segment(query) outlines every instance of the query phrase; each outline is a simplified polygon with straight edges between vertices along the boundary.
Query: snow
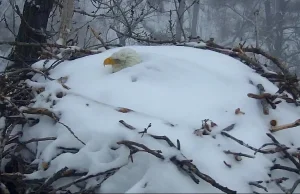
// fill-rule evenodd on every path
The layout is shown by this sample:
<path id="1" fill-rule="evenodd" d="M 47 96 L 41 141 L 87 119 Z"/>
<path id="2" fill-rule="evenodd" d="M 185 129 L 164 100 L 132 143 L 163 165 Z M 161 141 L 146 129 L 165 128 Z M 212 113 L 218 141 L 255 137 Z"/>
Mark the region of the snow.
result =
<path id="1" fill-rule="evenodd" d="M 58 137 L 53 141 L 26 144 L 35 154 L 35 163 L 39 164 L 40 170 L 27 175 L 28 179 L 50 177 L 56 172 L 65 167 L 92 175 L 114 168 L 122 167 L 115 174 L 102 183 L 99 192 L 145 193 L 156 192 L 180 193 L 193 192 L 222 192 L 200 179 L 199 185 L 181 171 L 167 159 L 173 156 L 182 157 L 181 152 L 187 159 L 191 159 L 200 171 L 210 176 L 220 184 L 240 193 L 256 192 L 266 192 L 261 189 L 248 185 L 249 181 L 270 180 L 268 173 L 276 154 L 265 155 L 257 153 L 254 159 L 243 157 L 242 161 L 236 161 L 232 155 L 226 155 L 223 151 L 227 150 L 254 155 L 253 151 L 220 134 L 221 130 L 234 123 L 235 128 L 227 133 L 254 147 L 258 148 L 272 140 L 267 136 L 270 120 L 275 119 L 281 124 L 293 122 L 299 117 L 299 109 L 292 104 L 280 103 L 275 110 L 270 110 L 270 115 L 263 115 L 260 102 L 248 97 L 247 93 L 257 93 L 256 84 L 262 83 L 267 92 L 274 93 L 279 89 L 267 80 L 239 61 L 225 55 L 206 50 L 175 46 L 130 46 L 140 54 L 143 62 L 135 66 L 124 69 L 116 73 L 111 73 L 111 67 L 103 67 L 103 60 L 121 48 L 116 48 L 101 53 L 71 61 L 65 61 L 50 71 L 50 77 L 56 79 L 64 77 L 69 90 L 65 89 L 57 80 L 50 81 L 39 75 L 35 75 L 34 80 L 26 82 L 34 88 L 44 87 L 45 91 L 37 95 L 33 107 L 47 108 L 60 117 L 60 122 L 70 127 L 75 134 L 85 145 L 79 141 L 61 124 L 46 116 L 41 116 L 39 124 L 23 129 L 22 142 L 33 138 Z M 133 162 L 128 157 L 130 153 L 127 147 L 115 143 L 124 140 L 132 141 L 143 144 L 153 150 L 161 150 L 165 161 L 145 152 L 134 153 Z M 299 138 L 300 132 L 298 128 L 283 130 L 273 134 L 280 142 L 295 148 L 300 146 Z M 151 123 L 148 134 L 167 136 L 175 145 L 178 138 L 182 147 L 180 151 L 171 147 L 164 141 L 155 139 L 146 134 L 142 137 L 138 132 L 142 131 Z M 196 136 L 193 131 L 200 128 L 204 119 L 210 119 L 218 125 L 213 128 L 211 135 Z M 286 183 L 289 188 L 297 177 L 276 169 L 272 174 L 272 178 L 291 177 Z M 102 179 L 89 178 L 82 187 L 86 188 L 97 185 Z M 53 183 L 58 187 L 65 185 L 75 180 L 74 178 L 66 178 Z M 40 61 L 34 64 L 34 68 L 50 67 L 54 60 L 48 62 Z M 282 192 L 274 183 L 264 184 L 270 192 Z M 77 153 L 64 153 L 60 147 L 79 149 Z M 122 120 L 138 129 L 133 131 L 122 125 L 118 120 Z M 128 108 L 135 111 L 126 113 L 115 111 L 119 107 Z M 238 107 L 246 114 L 238 116 L 234 113 Z M 51 162 L 48 169 L 42 169 L 43 162 Z M 68 188 L 73 192 L 78 191 L 79 187 L 74 185 Z M 64 95 L 61 99 L 55 95 L 62 91 Z M 283 160 L 279 162 L 287 166 L 293 165 Z M 228 169 L 224 162 L 233 165 Z"/>

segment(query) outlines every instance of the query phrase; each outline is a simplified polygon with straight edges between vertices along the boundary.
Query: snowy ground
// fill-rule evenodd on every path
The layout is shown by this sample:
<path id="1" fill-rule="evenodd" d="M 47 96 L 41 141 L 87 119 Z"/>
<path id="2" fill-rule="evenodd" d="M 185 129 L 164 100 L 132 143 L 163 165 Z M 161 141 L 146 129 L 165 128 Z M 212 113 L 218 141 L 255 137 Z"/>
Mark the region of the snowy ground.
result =
<path id="1" fill-rule="evenodd" d="M 119 146 L 115 142 L 126 140 L 141 143 L 154 150 L 162 150 L 162 155 L 166 158 L 182 153 L 187 159 L 191 159 L 201 172 L 208 174 L 220 184 L 240 193 L 266 191 L 249 185 L 249 181 L 270 180 L 268 173 L 276 154 L 263 155 L 259 153 L 253 158 L 242 157 L 243 161 L 236 161 L 232 155 L 224 154 L 224 150 L 254 155 L 253 151 L 220 134 L 221 130 L 234 123 L 235 128 L 228 133 L 254 147 L 258 148 L 265 143 L 272 142 L 267 135 L 270 127 L 269 121 L 275 119 L 281 124 L 293 122 L 299 118 L 299 110 L 292 104 L 282 103 L 278 105 L 276 110 L 270 110 L 270 116 L 263 115 L 260 102 L 247 97 L 247 93 L 257 93 L 256 84 L 262 83 L 267 92 L 275 93 L 278 88 L 242 63 L 227 56 L 213 52 L 198 49 L 170 46 L 148 47 L 136 46 L 131 48 L 136 49 L 143 59 L 142 64 L 111 74 L 111 67 L 103 67 L 103 60 L 119 49 L 113 49 L 100 54 L 62 63 L 51 72 L 50 77 L 56 79 L 69 76 L 65 83 L 71 90 L 67 90 L 56 80 L 50 81 L 39 75 L 34 76 L 37 82 L 27 82 L 35 88 L 45 87 L 45 91 L 37 95 L 34 107 L 48 108 L 60 116 L 60 121 L 70 127 L 77 137 L 87 145 L 81 143 L 63 126 L 47 117 L 41 117 L 39 124 L 25 130 L 22 140 L 26 141 L 32 138 L 57 137 L 56 141 L 46 141 L 29 144 L 36 157 L 36 163 L 40 163 L 40 171 L 30 174 L 28 178 L 48 177 L 66 166 L 79 172 L 86 172 L 90 175 L 125 165 L 101 185 L 100 192 L 144 193 L 157 192 L 221 192 L 202 180 L 197 184 L 168 160 L 162 160 L 141 151 L 133 156 L 133 163 L 128 159 L 129 151 L 124 145 L 115 150 L 110 148 Z M 300 147 L 299 134 L 299 127 L 274 133 L 275 138 L 289 146 L 293 143 L 295 147 Z M 137 133 L 141 131 L 151 123 L 148 133 L 169 137 L 174 144 L 178 138 L 181 145 L 181 151 L 171 147 L 164 141 L 154 139 L 147 134 L 142 137 Z M 210 119 L 218 125 L 213 128 L 211 135 L 196 136 L 193 131 L 200 128 L 204 119 Z M 287 176 L 292 178 L 284 184 L 289 188 L 298 177 L 276 169 L 272 174 L 272 179 Z M 60 147 L 80 149 L 78 153 L 64 153 L 58 156 Z M 79 185 L 87 188 L 101 182 L 102 178 L 92 178 L 88 180 L 86 185 Z M 282 192 L 274 183 L 264 184 L 270 192 Z M 122 120 L 138 129 L 133 131 L 122 125 L 118 120 Z M 75 180 L 74 178 L 55 182 L 58 187 Z M 126 113 L 118 112 L 117 107 L 128 108 L 135 111 Z M 41 163 L 51 161 L 49 168 L 43 171 Z M 35 69 L 43 67 L 44 60 L 34 64 Z M 235 111 L 239 107 L 245 114 L 236 115 Z M 55 97 L 60 91 L 67 95 L 61 98 Z M 71 186 L 71 190 L 76 191 L 77 186 Z M 225 166 L 224 161 L 233 167 Z M 46 63 L 47 68 L 53 61 Z M 293 165 L 285 162 L 288 167 Z"/>

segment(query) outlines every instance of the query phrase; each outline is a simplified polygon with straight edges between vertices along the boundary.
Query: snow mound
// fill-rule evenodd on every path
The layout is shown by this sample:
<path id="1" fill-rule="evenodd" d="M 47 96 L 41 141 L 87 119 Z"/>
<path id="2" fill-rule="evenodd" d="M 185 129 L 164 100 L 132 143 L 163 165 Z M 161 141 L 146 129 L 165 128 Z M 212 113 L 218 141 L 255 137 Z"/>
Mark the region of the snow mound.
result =
<path id="1" fill-rule="evenodd" d="M 269 121 L 274 119 L 281 123 L 290 123 L 299 118 L 299 110 L 292 104 L 280 103 L 275 110 L 270 110 L 270 115 L 264 115 L 259 101 L 248 97 L 247 93 L 258 93 L 256 85 L 261 83 L 267 92 L 274 93 L 279 89 L 266 79 L 257 74 L 250 68 L 231 57 L 210 51 L 191 48 L 171 46 L 132 46 L 141 56 L 143 62 L 137 65 L 112 74 L 111 67 L 103 67 L 103 60 L 121 48 L 112 49 L 102 53 L 59 64 L 49 75 L 53 80 L 46 79 L 41 75 L 35 75 L 34 80 L 26 82 L 34 88 L 45 88 L 36 97 L 33 107 L 49 109 L 60 117 L 59 123 L 46 116 L 39 117 L 39 123 L 23 131 L 22 141 L 27 141 L 33 138 L 55 137 L 57 139 L 27 144 L 35 158 L 40 170 L 27 175 L 27 179 L 35 179 L 48 178 L 65 167 L 75 170 L 78 176 L 61 179 L 53 183 L 54 187 L 68 189 L 72 192 L 99 186 L 98 192 L 138 193 L 167 192 L 185 193 L 190 192 L 222 192 L 199 177 L 200 183 L 196 184 L 189 175 L 176 167 L 170 160 L 173 156 L 184 158 L 181 153 L 203 173 L 207 174 L 219 184 L 241 193 L 266 191 L 248 184 L 254 181 L 264 181 L 289 175 L 279 170 L 270 172 L 276 154 L 264 154 L 258 153 L 254 155 L 254 151 L 241 145 L 229 138 L 221 135 L 222 129 L 234 124 L 234 128 L 226 133 L 256 148 L 268 142 L 272 142 L 267 135 L 270 127 Z M 280 142 L 292 147 L 300 147 L 300 130 L 296 128 L 277 132 L 273 134 Z M 139 142 L 152 150 L 160 150 L 164 160 L 145 152 L 136 153 L 130 158 L 130 150 L 123 144 L 116 144 L 121 141 Z M 209 119 L 216 124 L 209 135 L 197 136 L 193 131 L 200 129 L 204 119 Z M 166 141 L 155 139 L 150 135 L 167 136 L 175 145 L 178 139 L 180 143 L 180 150 L 169 146 Z M 243 157 L 239 162 L 230 154 L 223 153 L 227 151 L 242 153 L 254 156 L 254 158 Z M 275 182 L 261 184 L 271 192 L 281 192 Z M 32 66 L 36 68 L 50 67 L 55 60 L 37 62 Z M 285 183 L 290 186 L 297 177 L 295 176 Z M 139 133 L 152 123 L 145 135 Z M 234 111 L 238 108 L 245 113 L 236 115 Z M 287 167 L 293 164 L 281 160 Z M 106 177 L 107 170 L 114 175 Z M 70 127 L 76 137 L 66 128 Z M 71 184 L 78 179 L 87 179 Z M 135 128 L 131 130 L 129 125 Z"/>

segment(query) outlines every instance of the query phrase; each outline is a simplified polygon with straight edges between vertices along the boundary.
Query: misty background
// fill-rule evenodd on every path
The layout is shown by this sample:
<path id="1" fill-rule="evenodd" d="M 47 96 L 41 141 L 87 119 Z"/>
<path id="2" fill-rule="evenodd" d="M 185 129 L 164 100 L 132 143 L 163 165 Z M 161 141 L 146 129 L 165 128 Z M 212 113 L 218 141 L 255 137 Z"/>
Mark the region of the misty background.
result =
<path id="1" fill-rule="evenodd" d="M 104 47 L 109 47 L 131 45 L 149 45 L 170 44 L 170 41 L 179 42 L 187 42 L 212 39 L 217 44 L 227 47 L 235 47 L 240 44 L 261 48 L 277 58 L 285 62 L 291 72 L 300 74 L 299 56 L 300 40 L 300 0 L 294 0 L 71 0 L 69 11 L 72 17 L 69 25 L 67 39 L 64 44 L 89 49 L 100 49 Z M 21 21 L 17 7 L 22 14 L 24 7 L 24 3 L 42 3 L 43 0 L 0 0 L 0 53 L 1 59 L 0 63 L 2 67 L 8 64 L 7 58 L 11 51 L 11 46 L 4 42 L 11 41 L 16 41 Z M 61 25 L 62 15 L 68 13 L 63 8 L 63 0 L 44 0 L 53 4 L 47 23 L 47 29 L 39 29 L 47 38 L 47 43 L 58 43 L 60 36 L 59 30 Z M 276 67 L 265 60 L 266 64 L 276 71 Z M 37 16 L 35 20 L 41 20 Z"/>

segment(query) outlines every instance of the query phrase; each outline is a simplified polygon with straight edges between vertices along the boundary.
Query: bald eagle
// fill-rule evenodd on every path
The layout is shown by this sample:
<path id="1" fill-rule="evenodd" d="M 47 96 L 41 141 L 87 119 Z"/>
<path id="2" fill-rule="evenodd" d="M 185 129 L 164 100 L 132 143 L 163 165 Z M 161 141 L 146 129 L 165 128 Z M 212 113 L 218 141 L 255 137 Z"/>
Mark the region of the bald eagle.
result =
<path id="1" fill-rule="evenodd" d="M 117 72 L 127 67 L 130 67 L 142 62 L 142 61 L 138 53 L 134 50 L 130 48 L 124 48 L 114 53 L 109 57 L 104 60 L 104 66 L 109 65 L 111 65 L 113 73 Z"/>

